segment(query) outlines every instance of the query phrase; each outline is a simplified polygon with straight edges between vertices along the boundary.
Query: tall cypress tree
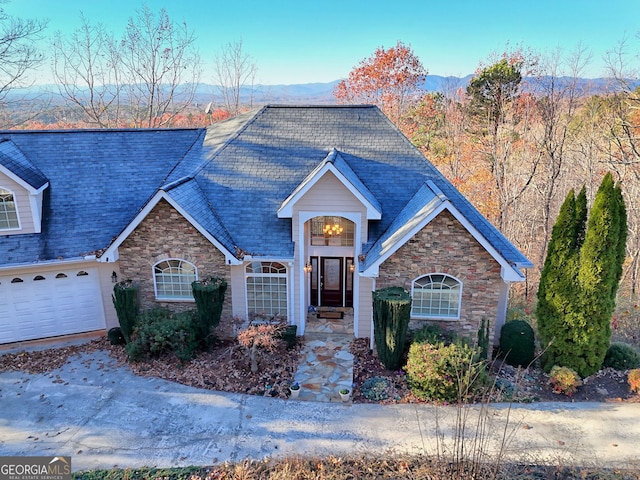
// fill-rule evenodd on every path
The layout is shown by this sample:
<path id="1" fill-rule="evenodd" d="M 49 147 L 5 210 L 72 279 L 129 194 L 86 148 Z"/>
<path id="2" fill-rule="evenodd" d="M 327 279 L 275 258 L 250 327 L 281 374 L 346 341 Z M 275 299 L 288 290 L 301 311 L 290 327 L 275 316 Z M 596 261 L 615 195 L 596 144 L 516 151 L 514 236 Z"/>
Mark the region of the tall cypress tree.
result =
<path id="1" fill-rule="evenodd" d="M 587 210 L 586 205 L 586 192 L 584 187 L 576 198 L 573 189 L 569 192 L 561 208 L 553 229 L 544 266 L 542 271 L 538 293 L 537 315 L 539 335 L 544 353 L 542 357 L 543 368 L 548 371 L 570 350 L 571 343 L 570 332 L 572 328 L 568 322 L 570 314 L 575 310 L 575 302 L 579 292 L 577 277 L 579 266 L 579 252 L 584 240 Z"/>
<path id="2" fill-rule="evenodd" d="M 581 309 L 577 314 L 584 329 L 579 335 L 579 339 L 582 343 L 582 353 L 575 359 L 577 372 L 584 377 L 596 372 L 602 365 L 611 338 L 610 322 L 615 306 L 615 299 L 622 272 L 626 242 L 626 211 L 619 186 L 615 185 L 610 172 L 604 178 L 595 197 L 590 213 L 584 244 L 581 252 L 578 278 L 581 290 L 580 303 Z"/>
<path id="3" fill-rule="evenodd" d="M 593 374 L 601 367 L 609 344 L 611 334 L 610 322 L 615 306 L 615 298 L 621 277 L 625 255 L 627 228 L 625 207 L 620 186 L 614 184 L 612 176 L 608 173 L 603 180 L 594 200 L 586 230 L 586 196 L 584 187 L 576 199 L 572 190 L 562 207 L 554 228 L 540 282 L 537 310 L 539 333 L 544 349 L 550 341 L 542 360 L 543 368 L 548 371 L 555 365 L 571 367 L 583 377 Z"/>

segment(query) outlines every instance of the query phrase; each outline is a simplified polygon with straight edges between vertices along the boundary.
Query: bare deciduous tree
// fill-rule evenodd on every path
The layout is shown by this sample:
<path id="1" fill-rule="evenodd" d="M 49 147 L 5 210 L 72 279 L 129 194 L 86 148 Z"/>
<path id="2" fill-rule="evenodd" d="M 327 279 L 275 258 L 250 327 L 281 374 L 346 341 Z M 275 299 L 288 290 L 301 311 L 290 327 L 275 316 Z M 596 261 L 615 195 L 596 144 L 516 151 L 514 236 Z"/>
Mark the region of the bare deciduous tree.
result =
<path id="1" fill-rule="evenodd" d="M 60 95 L 69 103 L 78 107 L 84 114 L 88 123 L 101 128 L 116 127 L 120 126 L 121 103 L 120 98 L 121 84 L 119 66 L 119 54 L 112 36 L 106 32 L 101 24 L 91 25 L 85 17 L 81 16 L 81 26 L 66 39 L 59 31 L 55 34 L 53 44 L 53 72 Z"/>
<path id="2" fill-rule="evenodd" d="M 253 96 L 253 89 L 257 68 L 251 56 L 242 50 L 243 44 L 241 39 L 227 44 L 215 55 L 214 64 L 215 81 L 219 89 L 225 109 L 232 115 L 236 115 L 240 113 L 241 105 L 241 96 L 243 88 L 250 87 L 250 91 L 249 106 L 252 106 Z"/>
<path id="3" fill-rule="evenodd" d="M 161 9 L 157 18 L 145 4 L 135 17 L 129 19 L 124 35 L 120 43 L 121 55 L 122 79 L 133 116 L 133 124 L 137 127 L 154 127 L 170 125 L 174 117 L 186 109 L 192 102 L 199 82 L 201 71 L 200 58 L 195 46 L 195 38 L 185 23 L 176 24 L 171 21 L 165 9 Z"/>
<path id="4" fill-rule="evenodd" d="M 35 42 L 46 27 L 47 22 L 39 20 L 14 18 L 8 15 L 0 7 L 0 112 L 2 117 L 0 121 L 3 127 L 9 127 L 23 122 L 32 117 L 35 112 L 25 107 L 37 105 L 20 97 L 11 98 L 10 93 L 16 88 L 29 86 L 28 73 L 42 64 L 43 57 L 36 47 Z M 22 110 L 17 118 L 13 116 L 11 110 L 18 105 Z"/>
<path id="5" fill-rule="evenodd" d="M 556 196 L 565 194 L 565 189 L 559 189 L 563 174 L 568 173 L 565 167 L 576 130 L 575 117 L 585 95 L 580 78 L 590 60 L 590 54 L 582 45 L 578 45 L 566 58 L 560 49 L 549 55 L 539 57 L 539 72 L 534 81 L 538 119 L 534 134 L 541 160 L 535 185 L 540 197 L 539 205 L 541 218 L 540 226 L 542 230 L 539 237 L 538 268 L 542 268 L 550 235 L 550 229 L 556 213 L 552 211 L 558 202 Z"/>

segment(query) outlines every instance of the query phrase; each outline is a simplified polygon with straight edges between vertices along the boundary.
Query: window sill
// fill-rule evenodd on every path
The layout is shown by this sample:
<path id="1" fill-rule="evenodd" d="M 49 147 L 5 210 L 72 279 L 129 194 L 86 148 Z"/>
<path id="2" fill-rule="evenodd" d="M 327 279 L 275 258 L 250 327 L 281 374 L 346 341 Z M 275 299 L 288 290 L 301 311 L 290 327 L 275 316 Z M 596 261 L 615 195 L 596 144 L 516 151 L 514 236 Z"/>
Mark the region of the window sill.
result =
<path id="1" fill-rule="evenodd" d="M 176 303 L 195 303 L 195 299 L 193 298 L 186 298 L 166 297 L 156 297 L 155 300 L 159 302 Z"/>
<path id="2" fill-rule="evenodd" d="M 460 320 L 460 317 L 444 317 L 424 316 L 411 316 L 410 319 L 413 320 L 418 320 L 439 321 L 452 322 L 456 322 Z"/>

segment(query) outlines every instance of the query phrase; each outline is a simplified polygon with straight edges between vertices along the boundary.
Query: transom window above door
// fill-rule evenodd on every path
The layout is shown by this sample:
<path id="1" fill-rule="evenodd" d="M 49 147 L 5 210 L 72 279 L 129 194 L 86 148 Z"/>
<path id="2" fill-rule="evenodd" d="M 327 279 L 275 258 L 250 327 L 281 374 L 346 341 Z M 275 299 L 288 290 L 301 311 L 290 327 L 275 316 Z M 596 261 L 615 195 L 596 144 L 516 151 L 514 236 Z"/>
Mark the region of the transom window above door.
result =
<path id="1" fill-rule="evenodd" d="M 310 219 L 311 246 L 354 246 L 354 240 L 355 224 L 351 221 L 345 218 L 337 216 L 320 216 Z"/>

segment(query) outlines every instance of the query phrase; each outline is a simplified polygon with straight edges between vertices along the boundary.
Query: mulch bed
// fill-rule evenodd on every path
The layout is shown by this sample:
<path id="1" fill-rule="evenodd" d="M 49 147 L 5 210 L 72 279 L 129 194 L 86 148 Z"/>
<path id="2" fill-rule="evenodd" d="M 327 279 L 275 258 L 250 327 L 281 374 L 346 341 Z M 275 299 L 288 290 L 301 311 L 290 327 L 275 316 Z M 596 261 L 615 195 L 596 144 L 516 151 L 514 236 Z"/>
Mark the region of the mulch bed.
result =
<path id="1" fill-rule="evenodd" d="M 138 375 L 160 378 L 203 389 L 286 398 L 299 360 L 300 344 L 290 349 L 283 345 L 277 352 L 270 353 L 262 352 L 259 359 L 260 369 L 255 373 L 251 373 L 246 351 L 235 342 L 219 342 L 210 351 L 201 353 L 196 359 L 184 363 L 171 354 L 156 359 L 135 363 L 129 362 L 123 347 L 110 345 L 107 339 L 103 338 L 86 344 L 39 351 L 4 354 L 0 356 L 0 371 L 15 370 L 24 371 L 34 374 L 49 372 L 63 366 L 71 356 L 105 349 L 121 366 L 127 366 Z M 554 393 L 550 385 L 548 375 L 536 368 L 524 370 L 497 363 L 493 367 L 493 372 L 499 380 L 500 385 L 510 384 L 515 386 L 515 391 L 510 398 L 517 402 L 559 401 L 564 402 L 627 402 L 640 403 L 640 395 L 631 392 L 626 380 L 626 373 L 610 369 L 604 369 L 583 380 L 583 384 L 572 397 Z M 366 398 L 360 388 L 367 379 L 374 377 L 384 377 L 389 381 L 388 398 L 379 403 L 425 403 L 410 393 L 404 371 L 388 371 L 370 349 L 368 339 L 355 339 L 350 347 L 354 357 L 354 378 L 353 401 L 357 403 L 378 403 Z M 494 394 L 492 401 L 509 400 L 504 395 Z"/>
<path id="2" fill-rule="evenodd" d="M 492 373 L 496 376 L 498 385 L 513 385 L 514 393 L 509 396 L 502 394 L 496 390 L 492 396 L 492 401 L 539 402 L 544 401 L 567 402 L 617 402 L 640 403 L 640 395 L 631 392 L 628 385 L 626 372 L 606 368 L 583 380 L 583 383 L 571 397 L 553 392 L 548 375 L 534 366 L 525 370 L 506 365 L 498 360 L 492 364 Z M 385 403 L 416 403 L 425 401 L 416 398 L 409 390 L 404 372 L 395 372 L 387 370 L 370 348 L 368 339 L 354 339 L 350 350 L 354 355 L 354 382 L 355 386 L 353 394 L 354 401 L 364 403 L 379 403 L 366 399 L 359 388 L 367 379 L 375 376 L 386 378 L 391 385 L 389 398 Z"/>

